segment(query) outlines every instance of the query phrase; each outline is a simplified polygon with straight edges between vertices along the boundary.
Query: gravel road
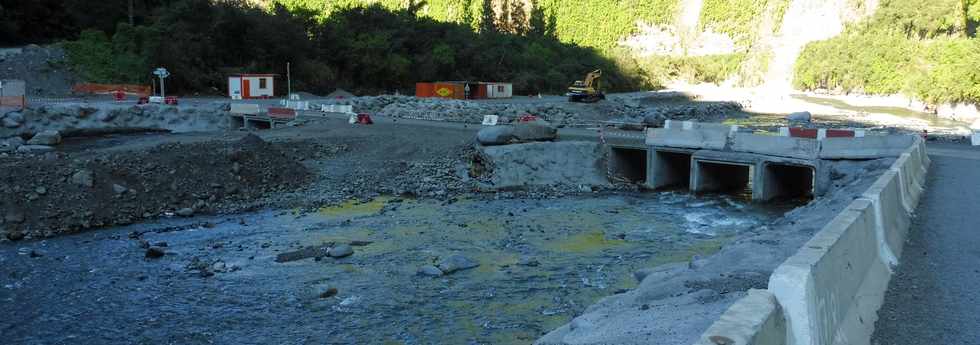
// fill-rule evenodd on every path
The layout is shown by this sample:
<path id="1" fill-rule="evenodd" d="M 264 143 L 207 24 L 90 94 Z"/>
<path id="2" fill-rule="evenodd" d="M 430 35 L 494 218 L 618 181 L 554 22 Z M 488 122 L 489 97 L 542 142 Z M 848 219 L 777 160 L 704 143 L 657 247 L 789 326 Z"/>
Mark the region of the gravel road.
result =
<path id="1" fill-rule="evenodd" d="M 975 214 L 980 214 L 980 199 L 976 186 L 980 178 L 980 151 L 963 145 L 930 145 L 928 149 L 933 160 L 928 179 L 926 191 L 919 206 L 901 262 L 886 294 L 885 303 L 880 313 L 872 343 L 880 345 L 917 344 L 980 344 L 980 309 L 978 305 L 980 297 L 980 233 Z"/>

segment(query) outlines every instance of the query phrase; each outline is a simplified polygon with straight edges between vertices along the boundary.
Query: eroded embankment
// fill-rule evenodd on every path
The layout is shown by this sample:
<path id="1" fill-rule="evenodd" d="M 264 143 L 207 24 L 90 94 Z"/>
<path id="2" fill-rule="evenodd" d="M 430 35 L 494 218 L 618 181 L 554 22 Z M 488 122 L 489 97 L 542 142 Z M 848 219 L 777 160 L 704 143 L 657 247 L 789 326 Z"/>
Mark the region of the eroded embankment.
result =
<path id="1" fill-rule="evenodd" d="M 41 238 L 93 228 L 137 222 L 170 213 L 188 216 L 201 211 L 208 212 L 239 209 L 264 196 L 293 189 L 309 181 L 309 172 L 295 157 L 284 154 L 278 147 L 251 134 L 239 140 L 214 140 L 195 143 L 173 143 L 113 152 L 101 151 L 97 153 L 73 152 L 50 153 L 43 156 L 0 158 L 0 194 L 5 196 L 0 202 L 0 227 L 7 239 Z"/>

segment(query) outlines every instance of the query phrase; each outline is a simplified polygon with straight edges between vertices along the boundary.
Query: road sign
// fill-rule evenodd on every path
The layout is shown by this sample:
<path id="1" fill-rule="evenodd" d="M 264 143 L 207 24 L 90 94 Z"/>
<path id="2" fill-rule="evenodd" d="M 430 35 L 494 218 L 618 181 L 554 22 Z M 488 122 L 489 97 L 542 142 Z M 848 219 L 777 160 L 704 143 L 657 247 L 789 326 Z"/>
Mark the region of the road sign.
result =
<path id="1" fill-rule="evenodd" d="M 160 81 L 160 95 L 161 97 L 165 97 L 165 92 L 164 79 L 170 76 L 170 75 L 169 71 L 165 68 L 161 67 L 154 70 L 153 74 L 159 77 Z"/>
<path id="2" fill-rule="evenodd" d="M 161 79 L 169 77 L 170 75 L 169 71 L 165 68 L 160 67 L 162 68 L 158 68 L 152 73 L 154 74 L 161 78 Z"/>

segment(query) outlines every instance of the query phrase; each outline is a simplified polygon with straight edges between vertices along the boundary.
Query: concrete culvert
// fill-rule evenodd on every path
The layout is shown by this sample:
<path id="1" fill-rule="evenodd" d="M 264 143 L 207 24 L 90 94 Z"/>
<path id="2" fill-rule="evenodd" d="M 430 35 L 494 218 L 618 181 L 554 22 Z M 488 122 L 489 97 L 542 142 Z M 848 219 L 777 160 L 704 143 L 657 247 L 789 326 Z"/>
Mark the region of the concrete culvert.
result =
<path id="1" fill-rule="evenodd" d="M 813 167 L 771 163 L 765 166 L 764 175 L 765 186 L 764 191 L 764 195 L 758 196 L 758 199 L 765 201 L 777 199 L 796 199 L 801 198 L 812 199 L 814 194 L 814 171 Z"/>
<path id="2" fill-rule="evenodd" d="M 692 154 L 687 152 L 679 152 L 658 150 L 654 150 L 650 156 L 650 176 L 648 176 L 648 187 L 656 189 L 665 189 L 669 188 L 690 189 L 690 179 Z"/>
<path id="3" fill-rule="evenodd" d="M 611 147 L 609 159 L 609 179 L 613 182 L 625 182 L 630 183 L 645 184 L 647 179 L 647 151 L 643 149 L 629 148 Z"/>
<path id="4" fill-rule="evenodd" d="M 736 194 L 746 194 L 751 195 L 752 185 L 753 167 L 748 164 L 695 160 L 691 189 L 694 193 L 708 193 L 712 192 Z"/>

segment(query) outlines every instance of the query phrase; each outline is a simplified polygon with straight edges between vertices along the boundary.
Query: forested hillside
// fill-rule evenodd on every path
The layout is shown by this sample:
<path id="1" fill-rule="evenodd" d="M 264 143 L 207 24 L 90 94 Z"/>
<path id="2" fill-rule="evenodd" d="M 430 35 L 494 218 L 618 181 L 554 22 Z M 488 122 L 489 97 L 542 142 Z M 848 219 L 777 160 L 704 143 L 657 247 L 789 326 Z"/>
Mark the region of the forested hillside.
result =
<path id="1" fill-rule="evenodd" d="M 555 13 L 547 13 L 533 2 L 522 3 L 524 12 L 499 9 L 500 4 L 459 1 L 475 11 L 454 14 L 444 13 L 440 20 L 434 5 L 424 3 L 402 6 L 369 5 L 335 2 L 328 8 L 313 6 L 323 1 L 263 3 L 207 0 L 135 1 L 132 21 L 125 1 L 107 2 L 30 0 L 9 3 L 4 0 L 1 16 L 7 24 L 0 33 L 0 44 L 7 45 L 68 40 L 64 45 L 72 63 L 88 81 L 148 83 L 154 66 L 165 66 L 172 71 L 171 83 L 175 92 L 219 92 L 229 72 L 268 72 L 284 74 L 287 61 L 292 63 L 295 87 L 315 92 L 326 92 L 338 87 L 368 92 L 408 90 L 419 80 L 511 80 L 519 93 L 562 90 L 573 80 L 596 68 L 604 69 L 604 85 L 613 90 L 627 90 L 654 86 L 630 59 L 617 60 L 597 49 L 559 40 Z M 28 18 L 45 18 L 49 16 L 62 18 L 40 26 L 31 26 Z"/>
<path id="2" fill-rule="evenodd" d="M 809 45 L 797 61 L 795 79 L 796 87 L 804 89 L 826 89 L 839 92 L 856 92 L 876 94 L 890 94 L 903 93 L 932 103 L 951 102 L 980 102 L 980 41 L 976 37 L 977 24 L 980 20 L 980 0 L 883 0 L 875 15 L 867 20 L 851 26 L 839 37 Z"/>
<path id="3" fill-rule="evenodd" d="M 284 74 L 286 62 L 292 63 L 297 88 L 321 93 L 338 87 L 367 92 L 409 90 L 416 81 L 460 79 L 505 80 L 514 82 L 517 93 L 558 92 L 591 69 L 603 68 L 605 85 L 614 90 L 651 88 L 673 79 L 754 86 L 772 79 L 789 80 L 792 73 L 795 88 L 883 94 L 905 93 L 931 102 L 980 101 L 980 43 L 975 37 L 980 14 L 980 0 L 881 0 L 874 16 L 849 25 L 841 36 L 807 45 L 792 72 L 791 64 L 804 40 L 781 59 L 783 79 L 767 75 L 776 46 L 795 38 L 781 32 L 787 9 L 800 3 L 790 0 L 431 0 L 109 0 L 0 0 L 0 46 L 63 42 L 73 66 L 87 81 L 149 83 L 152 67 L 165 66 L 172 70 L 174 91 L 216 93 L 223 88 L 225 74 L 236 72 L 267 72 Z M 666 47 L 649 54 L 626 48 L 623 41 L 637 37 L 641 45 Z M 825 5 L 808 3 L 794 8 L 798 16 Z M 843 6 L 860 8 L 870 1 L 849 0 Z M 698 45 L 725 46 L 705 52 Z"/>

